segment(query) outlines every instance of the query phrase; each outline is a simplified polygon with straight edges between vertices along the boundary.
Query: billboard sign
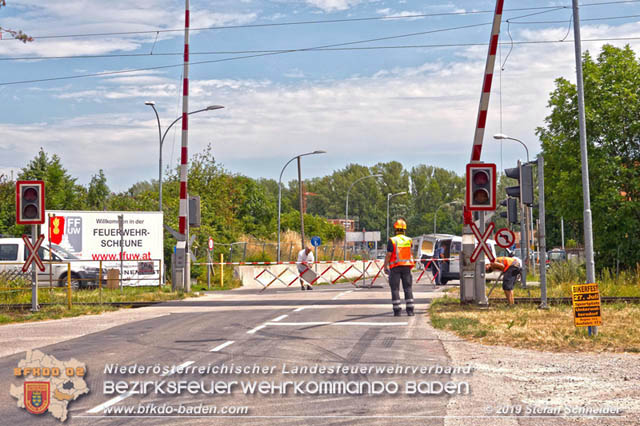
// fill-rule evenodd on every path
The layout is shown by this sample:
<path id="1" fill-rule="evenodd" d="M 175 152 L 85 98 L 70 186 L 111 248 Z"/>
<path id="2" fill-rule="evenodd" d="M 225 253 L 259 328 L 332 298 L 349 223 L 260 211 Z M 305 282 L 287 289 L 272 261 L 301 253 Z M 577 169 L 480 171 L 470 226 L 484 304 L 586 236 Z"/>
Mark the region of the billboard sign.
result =
<path id="1" fill-rule="evenodd" d="M 141 286 L 146 285 L 157 285 L 160 273 L 163 269 L 163 216 L 161 212 L 125 212 L 103 211 L 62 211 L 50 210 L 46 216 L 45 226 L 48 231 L 45 236 L 50 236 L 51 243 L 56 244 L 80 259 L 103 262 L 103 269 L 120 269 L 121 244 L 123 263 L 123 285 Z M 123 215 L 123 228 L 120 232 L 118 216 Z M 48 245 L 48 241 L 42 245 Z"/>

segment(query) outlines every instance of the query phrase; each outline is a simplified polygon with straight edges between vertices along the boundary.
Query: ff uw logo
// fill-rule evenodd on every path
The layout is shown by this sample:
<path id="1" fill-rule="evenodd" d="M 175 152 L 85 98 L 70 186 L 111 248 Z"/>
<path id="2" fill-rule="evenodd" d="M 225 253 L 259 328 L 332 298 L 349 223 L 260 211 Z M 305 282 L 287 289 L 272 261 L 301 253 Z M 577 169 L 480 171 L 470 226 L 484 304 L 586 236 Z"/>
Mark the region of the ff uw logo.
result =
<path id="1" fill-rule="evenodd" d="M 78 254 L 82 252 L 82 218 L 75 216 L 53 216 L 50 220 L 50 231 L 51 241 L 53 244 L 57 244 L 75 254 Z"/>
<path id="2" fill-rule="evenodd" d="M 14 369 L 14 377 L 24 379 L 22 386 L 10 385 L 10 395 L 17 399 L 17 407 L 26 409 L 30 413 L 37 415 L 42 414 L 48 411 L 52 416 L 63 422 L 67 419 L 68 407 L 70 402 L 89 392 L 89 388 L 84 380 L 86 373 L 86 365 L 74 359 L 67 361 L 62 361 L 36 350 L 27 352 L 25 359 L 20 361 L 18 367 Z"/>

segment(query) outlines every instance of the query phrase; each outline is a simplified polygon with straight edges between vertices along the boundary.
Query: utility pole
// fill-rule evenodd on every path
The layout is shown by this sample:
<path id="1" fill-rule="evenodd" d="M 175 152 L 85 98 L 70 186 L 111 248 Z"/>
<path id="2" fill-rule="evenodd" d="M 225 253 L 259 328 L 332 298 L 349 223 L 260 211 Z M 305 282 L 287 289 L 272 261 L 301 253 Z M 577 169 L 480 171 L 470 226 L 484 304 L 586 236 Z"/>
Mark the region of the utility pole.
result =
<path id="1" fill-rule="evenodd" d="M 572 0 L 573 12 L 575 54 L 577 81 L 578 103 L 579 125 L 582 171 L 583 201 L 584 237 L 586 264 L 586 279 L 587 283 L 595 283 L 595 266 L 593 248 L 592 223 L 592 215 L 590 205 L 589 172 L 588 167 L 588 156 L 585 112 L 581 44 L 580 24 L 578 0 Z M 589 327 L 589 334 L 597 334 L 597 327 Z"/>
<path id="2" fill-rule="evenodd" d="M 546 274 L 546 231 L 545 226 L 546 222 L 545 217 L 544 179 L 544 159 L 542 154 L 538 154 L 538 170 L 539 192 L 539 217 L 538 240 L 539 249 L 540 271 L 541 303 L 539 307 L 542 309 L 547 309 L 547 297 Z"/>
<path id="3" fill-rule="evenodd" d="M 303 191 L 301 175 L 301 157 L 299 156 L 297 157 L 298 175 L 299 192 L 300 206 L 300 212 L 301 234 L 301 249 L 305 248 L 304 222 Z"/>

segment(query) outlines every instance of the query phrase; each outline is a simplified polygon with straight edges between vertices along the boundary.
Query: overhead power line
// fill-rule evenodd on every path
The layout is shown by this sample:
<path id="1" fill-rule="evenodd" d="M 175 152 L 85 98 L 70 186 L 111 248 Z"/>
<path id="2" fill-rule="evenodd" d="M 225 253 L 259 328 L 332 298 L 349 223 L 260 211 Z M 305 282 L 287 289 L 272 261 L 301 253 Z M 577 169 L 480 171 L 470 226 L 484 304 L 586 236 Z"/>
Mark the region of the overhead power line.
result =
<path id="1" fill-rule="evenodd" d="M 300 49 L 261 51 L 244 51 L 247 52 L 255 52 L 255 54 L 244 56 L 205 61 L 191 62 L 190 65 L 194 65 L 224 62 L 288 53 L 301 52 L 336 51 L 377 50 L 390 49 L 431 48 L 467 47 L 480 46 L 487 46 L 487 43 L 458 43 L 454 44 L 403 45 L 397 46 L 379 46 L 357 47 L 323 47 Z M 0 82 L 0 86 L 34 83 L 74 79 L 106 76 L 171 68 L 183 66 L 183 64 L 175 64 L 173 65 L 167 65 L 124 70 L 102 72 L 98 73 L 27 80 L 8 82 Z M 573 43 L 573 40 L 557 40 L 519 41 L 500 43 L 506 45 L 515 44 L 519 45 L 536 44 Z M 640 37 L 620 37 L 616 38 L 606 38 L 582 39 L 582 42 L 625 41 L 631 41 L 640 40 Z M 203 52 L 199 54 L 220 54 L 229 52 Z"/>
<path id="2" fill-rule="evenodd" d="M 37 60 L 82 59 L 105 58 L 165 56 L 182 56 L 183 52 L 161 52 L 155 53 L 152 52 L 148 53 L 133 53 L 90 55 L 41 56 L 9 57 L 0 57 L 0 61 L 19 60 Z M 285 53 L 300 50 L 298 49 L 266 49 L 262 50 L 215 51 L 196 52 L 190 52 L 190 55 L 237 54 L 260 53 Z M 464 29 L 476 26 L 488 25 L 488 23 L 481 23 L 468 26 L 454 27 L 396 36 L 385 38 L 358 41 L 352 43 L 363 43 L 393 38 L 408 37 L 416 35 L 423 35 L 432 32 L 441 32 L 460 29 Z M 508 19 L 509 23 L 516 24 L 566 24 L 567 20 L 561 21 L 541 21 L 535 22 L 511 21 L 520 17 L 517 17 Z M 585 19 L 580 19 L 583 21 L 592 21 L 613 20 L 629 18 L 638 18 L 640 15 L 624 15 L 626 16 L 601 17 Z M 478 44 L 455 43 L 457 44 L 438 44 L 422 45 L 419 47 L 444 47 L 478 45 Z M 338 49 L 308 48 L 312 50 L 350 50 L 348 49 Z M 382 49 L 386 47 L 374 47 L 369 49 Z M 403 48 L 403 46 L 398 46 L 397 48 Z M 350 49 L 353 50 L 363 50 L 361 49 Z"/>
<path id="3" fill-rule="evenodd" d="M 192 31 L 200 31 L 255 28 L 307 25 L 375 21 L 409 19 L 414 19 L 431 17 L 473 15 L 494 13 L 493 9 L 491 10 L 446 12 L 423 14 L 398 15 L 370 17 L 320 20 L 296 21 L 279 23 L 247 24 L 204 27 L 193 27 L 189 29 Z M 183 32 L 185 28 L 177 28 L 173 29 L 159 29 L 140 31 L 108 32 L 96 33 L 62 34 L 39 35 L 32 36 L 36 39 L 77 38 L 84 37 L 101 37 L 154 34 L 176 32 Z M 546 6 L 544 7 L 536 7 L 504 9 L 503 12 L 513 12 L 543 10 L 555 10 L 570 9 L 570 6 Z M 582 4 L 581 7 L 631 3 L 638 3 L 640 0 L 618 0 L 620 1 L 599 2 Z M 10 38 L 8 39 L 0 39 L 0 41 L 9 41 L 14 39 Z"/>

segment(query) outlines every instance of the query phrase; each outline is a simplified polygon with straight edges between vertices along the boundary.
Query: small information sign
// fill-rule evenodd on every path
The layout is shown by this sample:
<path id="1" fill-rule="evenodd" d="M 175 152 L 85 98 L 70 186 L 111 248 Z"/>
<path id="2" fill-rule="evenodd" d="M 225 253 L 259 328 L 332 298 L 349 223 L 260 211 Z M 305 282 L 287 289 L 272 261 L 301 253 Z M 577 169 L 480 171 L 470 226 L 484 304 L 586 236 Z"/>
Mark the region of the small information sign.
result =
<path id="1" fill-rule="evenodd" d="M 601 313 L 601 303 L 598 285 L 594 283 L 587 284 L 573 285 L 572 288 L 572 296 L 574 315 L 574 323 L 576 327 L 601 326 L 602 324 Z"/>

